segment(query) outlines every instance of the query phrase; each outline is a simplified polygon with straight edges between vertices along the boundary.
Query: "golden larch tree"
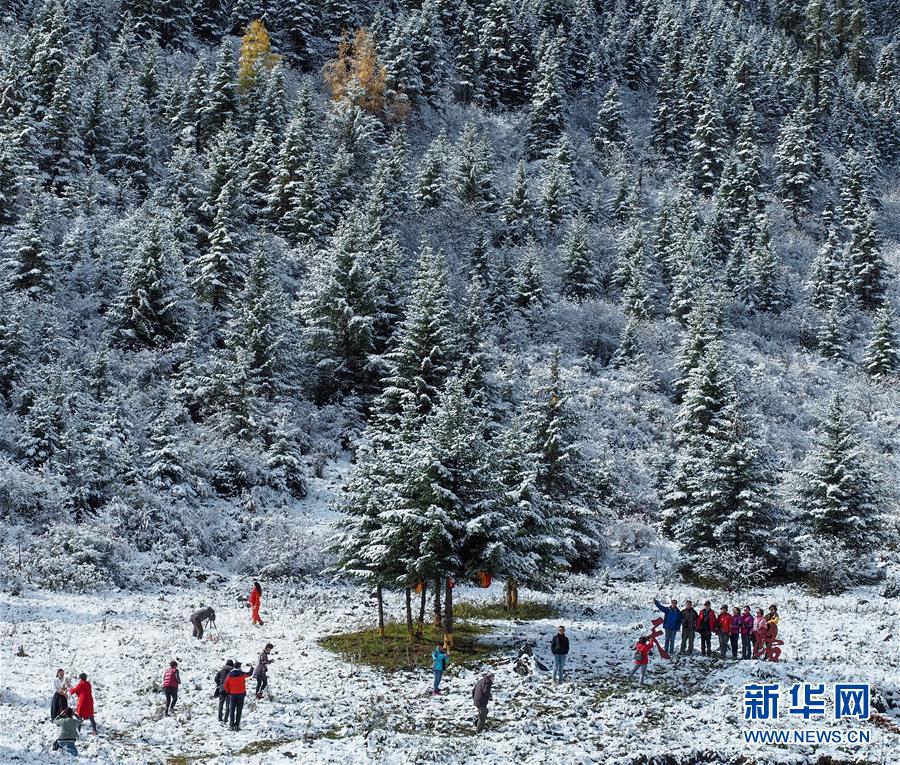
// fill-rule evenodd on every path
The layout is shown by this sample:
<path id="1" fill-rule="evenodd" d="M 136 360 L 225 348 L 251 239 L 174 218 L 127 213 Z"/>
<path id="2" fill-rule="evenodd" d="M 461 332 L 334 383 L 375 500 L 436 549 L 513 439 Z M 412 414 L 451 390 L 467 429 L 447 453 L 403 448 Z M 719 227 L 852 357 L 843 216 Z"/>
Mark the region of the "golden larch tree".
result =
<path id="1" fill-rule="evenodd" d="M 270 37 L 263 22 L 257 19 L 251 22 L 247 27 L 242 37 L 238 73 L 238 82 L 240 90 L 245 92 L 252 88 L 256 81 L 260 68 L 272 69 L 278 61 L 278 56 L 271 51 Z"/>
<path id="2" fill-rule="evenodd" d="M 356 31 L 352 42 L 346 36 L 339 45 L 337 56 L 326 64 L 323 70 L 325 81 L 331 92 L 332 99 L 336 101 L 351 100 L 358 106 L 371 114 L 381 117 L 385 114 L 385 93 L 386 68 L 379 60 L 374 40 L 365 28 L 361 28 Z"/>

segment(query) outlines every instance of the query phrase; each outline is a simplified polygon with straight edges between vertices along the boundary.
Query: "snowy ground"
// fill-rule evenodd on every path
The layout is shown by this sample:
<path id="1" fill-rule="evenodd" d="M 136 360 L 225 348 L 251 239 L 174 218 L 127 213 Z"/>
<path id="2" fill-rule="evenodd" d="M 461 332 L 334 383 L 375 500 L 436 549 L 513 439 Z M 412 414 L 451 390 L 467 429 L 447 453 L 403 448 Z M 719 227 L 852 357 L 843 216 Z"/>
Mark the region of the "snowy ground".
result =
<path id="1" fill-rule="evenodd" d="M 866 750 L 747 747 L 741 742 L 743 683 L 756 680 L 775 682 L 868 682 L 897 695 L 900 680 L 898 604 L 865 589 L 840 598 L 812 599 L 796 590 L 769 590 L 746 598 L 753 606 L 779 602 L 785 646 L 782 664 L 722 661 L 693 656 L 668 663 L 653 658 L 647 684 L 641 689 L 621 681 L 631 664 L 631 643 L 653 616 L 652 597 L 658 593 L 649 585 L 615 582 L 606 590 L 600 580 L 577 578 L 553 597 L 572 640 L 571 682 L 554 688 L 545 672 L 524 679 L 512 671 L 513 646 L 524 637 L 535 641 L 537 655 L 549 664 L 548 644 L 556 622 L 504 623 L 496 637 L 498 650 L 489 664 L 497 676 L 488 732 L 473 736 L 470 691 L 477 674 L 456 668 L 447 676 L 445 697 L 430 698 L 428 670 L 392 674 L 342 661 L 316 643 L 325 633 L 373 624 L 373 606 L 356 590 L 308 584 L 267 594 L 263 612 L 265 628 L 254 629 L 239 601 L 247 582 L 234 580 L 216 590 L 162 591 L 154 595 L 107 592 L 95 597 L 30 592 L 18 597 L 2 596 L 3 641 L 0 668 L 0 763 L 49 763 L 65 759 L 49 751 L 55 728 L 47 721 L 53 670 L 86 671 L 94 685 L 100 736 L 80 740 L 82 759 L 103 763 L 469 763 L 638 763 L 656 755 L 671 754 L 667 762 L 714 762 L 717 754 L 748 757 L 744 762 L 819 762 L 822 754 L 843 762 L 893 763 L 900 761 L 900 717 L 896 709 L 880 719 L 854 726 L 873 730 L 873 742 Z M 270 678 L 271 698 L 258 703 L 248 698 L 242 731 L 235 734 L 217 726 L 211 675 L 227 657 L 252 662 L 266 640 L 277 645 Z M 171 657 L 179 660 L 183 682 L 176 718 L 162 718 L 162 695 L 156 689 Z M 216 604 L 221 632 L 217 641 L 191 639 L 187 615 L 206 602 Z M 458 589 L 457 600 L 501 596 L 498 584 L 490 591 Z M 835 723 L 779 721 L 777 727 L 825 728 Z M 674 595 L 702 600 L 701 593 L 679 588 Z M 400 602 L 390 601 L 389 608 L 399 618 Z M 29 656 L 14 656 L 21 644 Z M 716 594 L 713 603 L 727 602 L 724 595 Z M 583 616 L 586 605 L 596 614 Z"/>

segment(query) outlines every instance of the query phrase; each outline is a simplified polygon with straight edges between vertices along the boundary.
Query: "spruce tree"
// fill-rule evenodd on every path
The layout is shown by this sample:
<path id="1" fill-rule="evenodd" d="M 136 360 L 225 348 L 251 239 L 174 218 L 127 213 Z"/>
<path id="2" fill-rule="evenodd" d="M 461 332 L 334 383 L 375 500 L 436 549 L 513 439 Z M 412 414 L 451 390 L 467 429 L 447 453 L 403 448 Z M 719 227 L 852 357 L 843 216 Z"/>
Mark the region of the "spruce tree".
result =
<path id="1" fill-rule="evenodd" d="M 561 249 L 561 258 L 563 263 L 562 290 L 563 295 L 577 302 L 587 300 L 595 295 L 597 288 L 593 258 L 589 242 L 587 222 L 581 217 L 577 217 L 572 221 Z"/>
<path id="2" fill-rule="evenodd" d="M 610 158 L 619 150 L 624 141 L 624 132 L 621 100 L 618 85 L 614 83 L 609 88 L 598 110 L 593 138 L 594 146 L 601 158 Z"/>
<path id="3" fill-rule="evenodd" d="M 883 380 L 892 376 L 900 369 L 900 350 L 898 350 L 898 340 L 893 309 L 889 303 L 884 303 L 875 316 L 872 339 L 867 346 L 864 359 L 864 368 L 867 374 L 877 380 Z"/>
<path id="4" fill-rule="evenodd" d="M 306 318 L 307 343 L 316 377 L 317 398 L 324 401 L 334 394 L 361 391 L 370 382 L 369 355 L 374 351 L 374 333 L 375 299 L 373 279 L 361 223 L 355 216 L 348 216 L 339 227 L 326 254 L 326 262 Z"/>
<path id="5" fill-rule="evenodd" d="M 882 533 L 883 527 L 878 485 L 874 469 L 842 397 L 836 394 L 831 402 L 826 416 L 820 426 L 816 445 L 804 467 L 799 471 L 796 501 L 798 509 L 793 524 L 795 544 L 801 547 L 817 539 L 841 544 L 856 552 L 871 551 Z"/>
<path id="6" fill-rule="evenodd" d="M 446 135 L 442 132 L 431 143 L 422 158 L 418 176 L 415 196 L 421 209 L 432 209 L 440 206 L 446 193 L 445 188 L 446 179 L 447 151 Z"/>
<path id="7" fill-rule="evenodd" d="M 531 227 L 531 203 L 529 198 L 525 162 L 520 160 L 517 168 L 512 187 L 503 209 L 503 219 L 505 226 L 505 237 L 513 244 L 521 243 L 527 236 Z"/>
<path id="8" fill-rule="evenodd" d="M 51 256 L 45 237 L 45 222 L 47 215 L 44 202 L 39 191 L 34 190 L 28 210 L 14 230 L 13 235 L 7 245 L 7 255 L 5 265 L 8 287 L 15 291 L 22 292 L 34 299 L 40 299 L 49 295 L 52 291 L 54 283 L 54 274 Z"/>
<path id="9" fill-rule="evenodd" d="M 389 432 L 397 428 L 404 401 L 410 398 L 419 417 L 423 417 L 430 413 L 437 400 L 438 393 L 458 360 L 458 333 L 454 323 L 448 298 L 446 268 L 443 255 L 424 245 L 420 254 L 414 284 L 403 319 L 397 331 L 396 347 L 387 357 L 389 372 L 383 382 L 384 387 L 376 406 L 381 422 L 380 427 Z"/>
<path id="10" fill-rule="evenodd" d="M 880 252 L 874 212 L 870 210 L 860 210 L 858 218 L 851 231 L 851 237 L 846 256 L 849 271 L 848 278 L 852 291 L 866 309 L 872 309 L 880 305 L 885 289 L 885 274 L 886 268 Z"/>
<path id="11" fill-rule="evenodd" d="M 126 267 L 120 294 L 113 311 L 117 342 L 129 349 L 164 347 L 184 336 L 188 323 L 189 313 L 185 295 L 183 270 L 174 249 L 170 232 L 159 217 L 153 217 L 142 232 Z"/>
<path id="12" fill-rule="evenodd" d="M 554 39 L 547 47 L 541 59 L 539 70 L 539 78 L 531 98 L 527 136 L 528 153 L 531 158 L 545 157 L 553 150 L 564 130 L 563 104 L 559 89 L 560 69 L 560 52 L 559 41 Z"/>
<path id="13" fill-rule="evenodd" d="M 690 165 L 695 187 L 706 196 L 711 196 L 716 189 L 725 159 L 725 151 L 720 109 L 714 92 L 710 90 L 707 94 L 692 137 L 690 141 Z"/>

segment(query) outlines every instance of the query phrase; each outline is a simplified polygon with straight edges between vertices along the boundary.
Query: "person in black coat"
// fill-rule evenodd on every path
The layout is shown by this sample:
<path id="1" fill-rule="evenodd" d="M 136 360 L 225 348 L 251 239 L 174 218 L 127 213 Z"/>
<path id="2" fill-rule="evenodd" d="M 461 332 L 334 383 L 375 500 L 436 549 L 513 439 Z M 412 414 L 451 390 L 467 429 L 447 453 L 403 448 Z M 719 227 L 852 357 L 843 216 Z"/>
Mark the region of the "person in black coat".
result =
<path id="1" fill-rule="evenodd" d="M 553 678 L 554 682 L 559 683 L 563 682 L 564 670 L 567 655 L 569 651 L 569 640 L 565 633 L 565 626 L 559 626 L 557 634 L 551 639 L 551 651 L 553 655 Z"/>

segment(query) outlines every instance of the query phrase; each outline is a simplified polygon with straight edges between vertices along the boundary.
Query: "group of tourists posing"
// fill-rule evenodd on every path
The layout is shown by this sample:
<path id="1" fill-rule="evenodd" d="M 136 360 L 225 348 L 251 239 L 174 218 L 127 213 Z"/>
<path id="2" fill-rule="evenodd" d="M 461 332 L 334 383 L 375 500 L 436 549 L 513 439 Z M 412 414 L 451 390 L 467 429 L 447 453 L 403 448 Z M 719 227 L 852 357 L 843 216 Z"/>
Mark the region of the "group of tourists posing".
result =
<path id="1" fill-rule="evenodd" d="M 78 682 L 74 685 L 63 669 L 58 669 L 54 681 L 54 690 L 51 702 L 50 718 L 57 726 L 53 748 L 78 756 L 76 743 L 83 721 L 90 721 L 93 736 L 97 734 L 92 687 L 85 673 L 80 673 Z M 255 699 L 261 699 L 268 684 L 268 666 L 273 660 L 270 655 L 274 647 L 272 643 L 267 643 L 260 654 L 254 668 L 244 671 L 241 662 L 229 660 L 214 675 L 215 687 L 213 697 L 218 699 L 218 719 L 221 724 L 228 724 L 231 730 L 239 731 L 246 692 L 246 679 L 251 676 L 256 680 Z M 165 699 L 164 716 L 168 716 L 175 711 L 181 679 L 177 660 L 172 660 L 163 674 L 162 689 Z M 206 627 L 215 625 L 215 611 L 211 606 L 191 613 L 192 636 L 202 640 Z M 251 610 L 251 623 L 256 626 L 263 626 L 260 614 L 262 589 L 259 582 L 255 582 L 246 603 Z M 74 711 L 69 705 L 70 696 L 78 699 Z"/>
<path id="2" fill-rule="evenodd" d="M 750 605 L 729 607 L 724 604 L 716 613 L 707 599 L 699 611 L 694 608 L 692 601 L 686 600 L 684 608 L 679 609 L 677 599 L 672 599 L 669 606 L 665 606 L 658 600 L 654 600 L 655 607 L 664 614 L 662 625 L 665 636 L 664 651 L 668 654 L 675 653 L 677 632 L 681 631 L 680 655 L 693 655 L 697 635 L 699 635 L 701 656 L 715 656 L 712 639 L 715 634 L 718 639 L 718 657 L 725 659 L 730 649 L 732 659 L 742 659 L 759 658 L 765 660 L 770 654 L 771 645 L 776 638 L 779 619 L 777 605 L 771 605 L 767 614 L 759 607 L 752 613 Z M 629 678 L 640 672 L 640 682 L 643 683 L 654 642 L 653 636 L 642 636 L 634 647 L 634 665 Z"/>

